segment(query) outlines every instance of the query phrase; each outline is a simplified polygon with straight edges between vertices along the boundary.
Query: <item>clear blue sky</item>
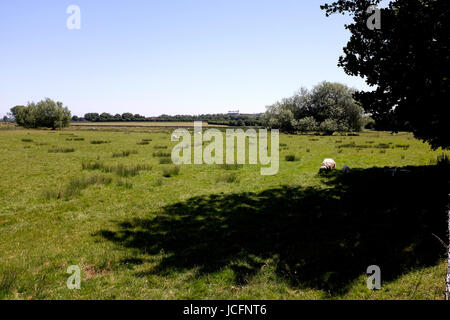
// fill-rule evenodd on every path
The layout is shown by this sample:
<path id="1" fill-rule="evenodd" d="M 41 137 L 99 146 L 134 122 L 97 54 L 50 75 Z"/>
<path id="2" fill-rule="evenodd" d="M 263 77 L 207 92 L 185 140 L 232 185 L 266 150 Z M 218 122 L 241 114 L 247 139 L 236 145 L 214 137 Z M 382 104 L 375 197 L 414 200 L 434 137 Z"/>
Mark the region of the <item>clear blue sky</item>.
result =
<path id="1" fill-rule="evenodd" d="M 48 97 L 61 101 L 72 110 L 72 114 L 81 115 L 88 112 L 139 113 L 143 115 L 220 113 L 235 109 L 245 112 L 264 112 L 265 106 L 290 95 L 302 86 L 309 88 L 323 80 L 342 82 L 356 88 L 367 88 L 362 79 L 347 76 L 342 69 L 337 67 L 338 58 L 349 37 L 344 25 L 350 18 L 341 16 L 326 17 L 319 7 L 325 0 L 110 0 L 0 0 L 0 115 L 6 114 L 12 106 Z M 67 30 L 67 7 L 73 4 L 81 8 L 81 30 Z"/>

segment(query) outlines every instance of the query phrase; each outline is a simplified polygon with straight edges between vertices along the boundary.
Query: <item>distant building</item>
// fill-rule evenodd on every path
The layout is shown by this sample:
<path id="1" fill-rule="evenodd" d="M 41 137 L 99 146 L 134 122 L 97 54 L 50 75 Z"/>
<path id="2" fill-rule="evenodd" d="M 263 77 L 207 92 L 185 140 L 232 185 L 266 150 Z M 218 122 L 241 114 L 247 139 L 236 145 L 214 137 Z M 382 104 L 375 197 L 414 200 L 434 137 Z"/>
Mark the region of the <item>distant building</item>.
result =
<path id="1" fill-rule="evenodd" d="M 237 116 L 241 114 L 240 113 L 238 109 L 237 111 L 229 111 L 228 114 L 229 115 Z"/>

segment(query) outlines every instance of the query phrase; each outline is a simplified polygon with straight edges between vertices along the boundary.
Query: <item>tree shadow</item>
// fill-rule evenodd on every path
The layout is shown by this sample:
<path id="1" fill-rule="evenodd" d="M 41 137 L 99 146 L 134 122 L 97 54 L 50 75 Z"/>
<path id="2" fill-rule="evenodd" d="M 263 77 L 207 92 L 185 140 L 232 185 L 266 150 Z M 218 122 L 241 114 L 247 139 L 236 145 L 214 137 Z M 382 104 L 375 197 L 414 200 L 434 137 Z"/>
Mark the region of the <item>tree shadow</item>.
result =
<path id="1" fill-rule="evenodd" d="M 161 261 L 149 273 L 163 275 L 169 272 L 197 268 L 199 273 L 212 273 L 229 266 L 235 273 L 235 283 L 243 284 L 262 268 L 265 259 L 274 259 L 277 274 L 287 279 L 293 287 L 308 287 L 326 290 L 332 294 L 344 293 L 350 283 L 366 271 L 369 265 L 381 266 L 383 281 L 389 281 L 414 269 L 434 265 L 440 261 L 446 251 L 436 237 L 447 239 L 447 211 L 449 170 L 431 166 L 406 168 L 411 172 L 398 172 L 395 176 L 384 168 L 357 169 L 348 174 L 337 172 L 323 176 L 327 188 L 282 187 L 257 193 L 219 194 L 191 198 L 186 201 L 167 206 L 155 218 L 130 220 L 119 223 L 117 231 L 101 230 L 99 235 L 124 247 L 138 249 L 143 253 L 150 255 L 165 253 Z"/>

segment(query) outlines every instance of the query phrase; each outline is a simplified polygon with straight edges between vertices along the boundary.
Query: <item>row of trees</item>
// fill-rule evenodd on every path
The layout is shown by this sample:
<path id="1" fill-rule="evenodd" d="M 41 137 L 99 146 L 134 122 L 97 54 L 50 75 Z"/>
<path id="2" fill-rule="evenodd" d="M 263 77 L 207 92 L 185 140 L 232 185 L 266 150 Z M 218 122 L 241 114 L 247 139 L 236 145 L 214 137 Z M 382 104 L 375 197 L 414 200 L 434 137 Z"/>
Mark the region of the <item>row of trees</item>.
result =
<path id="1" fill-rule="evenodd" d="M 147 121 L 170 122 L 182 122 L 201 121 L 205 121 L 211 124 L 221 125 L 242 126 L 257 126 L 261 124 L 259 120 L 259 115 L 240 115 L 218 114 L 187 115 L 177 115 L 173 116 L 167 115 L 163 115 L 156 117 L 146 117 L 138 114 L 126 113 L 113 115 L 105 112 L 106 113 L 86 113 L 82 119 L 76 116 L 72 116 L 72 121 L 110 122 L 129 121 Z"/>
<path id="2" fill-rule="evenodd" d="M 70 124 L 71 116 L 71 112 L 67 107 L 63 107 L 62 102 L 56 102 L 48 98 L 47 98 L 36 103 L 34 102 L 30 102 L 25 106 L 16 106 L 11 109 L 11 114 L 10 118 L 14 120 L 17 124 L 26 128 L 36 128 L 43 127 L 55 129 L 65 127 Z"/>
<path id="3" fill-rule="evenodd" d="M 282 100 L 268 107 L 266 112 L 261 118 L 262 124 L 266 127 L 279 129 L 286 132 L 309 132 L 318 131 L 328 134 L 338 131 L 342 132 L 351 131 L 360 131 L 365 122 L 364 112 L 363 108 L 353 99 L 354 90 L 340 83 L 322 82 L 316 86 L 310 91 L 304 88 L 300 89 L 294 96 Z"/>

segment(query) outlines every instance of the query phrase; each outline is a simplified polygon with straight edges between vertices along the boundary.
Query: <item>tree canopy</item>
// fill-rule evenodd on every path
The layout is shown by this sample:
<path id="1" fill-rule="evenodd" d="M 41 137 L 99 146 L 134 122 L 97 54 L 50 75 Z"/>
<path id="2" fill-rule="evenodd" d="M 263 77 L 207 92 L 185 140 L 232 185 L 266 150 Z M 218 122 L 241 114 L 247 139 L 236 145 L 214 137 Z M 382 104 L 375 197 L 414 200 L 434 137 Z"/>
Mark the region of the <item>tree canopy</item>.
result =
<path id="1" fill-rule="evenodd" d="M 395 131 L 404 130 L 412 131 L 416 137 L 430 143 L 433 148 L 441 147 L 450 148 L 450 136 L 448 132 L 450 126 L 448 110 L 450 86 L 450 31 L 450 0 L 398 0 L 390 1 L 386 8 L 380 8 L 381 25 L 379 29 L 368 28 L 367 23 L 371 15 L 368 11 L 369 6 L 380 4 L 381 0 L 340 0 L 321 6 L 328 16 L 335 13 L 350 14 L 353 18 L 353 23 L 345 26 L 350 32 L 351 36 L 344 50 L 344 55 L 339 58 L 339 64 L 349 75 L 363 77 L 368 85 L 373 86 L 375 90 L 368 92 L 357 92 L 355 97 L 371 115 L 381 129 L 387 129 Z"/>
<path id="2" fill-rule="evenodd" d="M 320 131 L 327 134 L 331 134 L 337 131 L 360 131 L 363 123 L 363 110 L 359 104 L 353 99 L 354 90 L 340 83 L 322 82 L 309 91 L 303 88 L 298 91 L 294 96 L 282 100 L 272 105 L 267 107 L 267 111 L 262 118 L 263 123 L 266 127 L 279 129 L 286 132 L 305 131 L 303 132 L 316 131 Z"/>
<path id="3" fill-rule="evenodd" d="M 17 124 L 26 128 L 32 128 L 45 127 L 54 129 L 66 127 L 70 124 L 71 114 L 68 108 L 63 106 L 62 102 L 55 102 L 48 98 L 47 98 L 36 103 L 34 102 L 28 103 L 27 106 L 16 106 L 11 108 L 11 112 Z"/>

